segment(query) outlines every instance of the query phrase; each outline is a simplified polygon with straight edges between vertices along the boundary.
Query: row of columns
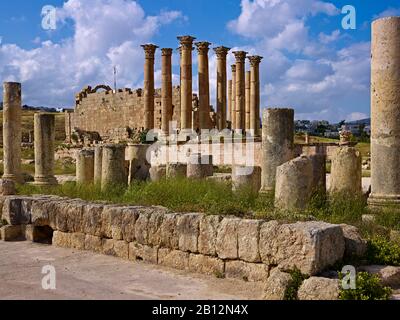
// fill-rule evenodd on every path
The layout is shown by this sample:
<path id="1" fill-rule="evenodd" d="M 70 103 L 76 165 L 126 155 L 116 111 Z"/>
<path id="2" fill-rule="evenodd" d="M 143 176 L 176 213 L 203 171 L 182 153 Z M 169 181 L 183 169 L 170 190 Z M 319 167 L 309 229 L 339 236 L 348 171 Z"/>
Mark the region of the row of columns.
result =
<path id="1" fill-rule="evenodd" d="M 259 56 L 251 56 L 247 57 L 249 59 L 251 67 L 250 71 L 245 72 L 245 60 L 247 53 L 243 51 L 234 52 L 237 63 L 231 66 L 232 74 L 232 80 L 229 81 L 229 86 L 228 93 L 229 99 L 228 112 L 231 114 L 227 117 L 231 122 L 233 130 L 241 129 L 247 131 L 251 131 L 258 135 L 260 130 L 260 69 L 259 67 L 263 57 Z"/>
<path id="2" fill-rule="evenodd" d="M 230 48 L 221 46 L 214 49 L 217 59 L 217 95 L 216 100 L 217 120 L 216 127 L 220 130 L 227 128 L 227 121 L 232 122 L 232 128 L 258 131 L 257 119 L 259 119 L 260 109 L 259 78 L 259 64 L 262 58 L 258 56 L 248 57 L 252 66 L 251 71 L 245 74 L 245 61 L 247 53 L 243 51 L 234 52 L 236 63 L 232 68 L 232 82 L 227 82 L 227 58 Z M 207 42 L 194 42 L 196 38 L 189 36 L 177 37 L 180 42 L 180 84 L 181 92 L 180 102 L 181 112 L 180 116 L 181 130 L 191 129 L 193 120 L 192 111 L 192 57 L 193 45 L 197 46 L 198 56 L 199 108 L 199 129 L 212 129 L 210 115 L 209 63 L 208 55 L 211 43 Z M 145 52 L 144 83 L 144 99 L 145 117 L 144 126 L 146 130 L 154 129 L 154 73 L 155 53 L 158 47 L 152 44 L 147 44 L 142 46 Z M 162 48 L 162 133 L 169 134 L 169 124 L 172 119 L 172 58 L 173 48 Z"/>

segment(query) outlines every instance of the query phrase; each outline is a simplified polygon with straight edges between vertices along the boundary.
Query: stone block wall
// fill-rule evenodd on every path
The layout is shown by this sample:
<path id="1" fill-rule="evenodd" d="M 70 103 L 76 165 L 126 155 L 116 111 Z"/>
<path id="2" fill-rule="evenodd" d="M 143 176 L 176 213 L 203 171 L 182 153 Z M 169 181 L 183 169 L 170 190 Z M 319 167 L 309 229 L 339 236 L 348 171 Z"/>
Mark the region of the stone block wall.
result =
<path id="1" fill-rule="evenodd" d="M 199 273 L 243 279 L 250 281 L 266 281 L 272 269 L 290 270 L 296 267 L 306 274 L 315 275 L 341 260 L 345 253 L 345 237 L 341 226 L 320 222 L 304 222 L 292 224 L 282 224 L 276 221 L 250 220 L 229 216 L 211 216 L 198 213 L 174 213 L 163 207 L 120 206 L 90 203 L 79 199 L 70 199 L 48 196 L 25 197 L 21 196 L 1 197 L 1 218 L 9 224 L 0 229 L 2 240 L 26 239 L 35 241 L 35 232 L 50 227 L 54 232 L 52 236 L 52 244 L 56 246 L 90 251 L 136 261 L 141 261 Z"/>
<path id="2" fill-rule="evenodd" d="M 92 132 L 97 132 L 103 137 L 107 137 L 117 128 L 122 128 L 141 129 L 144 125 L 144 101 L 142 89 L 134 90 L 128 88 L 115 92 L 112 90 L 100 91 L 98 92 L 91 90 L 82 91 L 77 97 L 76 104 L 74 112 L 67 112 L 65 120 L 65 129 L 68 142 L 75 127 L 85 131 Z M 177 121 L 178 129 L 180 125 L 180 87 L 173 87 L 173 121 Z M 155 128 L 161 129 L 161 89 L 155 90 Z"/>

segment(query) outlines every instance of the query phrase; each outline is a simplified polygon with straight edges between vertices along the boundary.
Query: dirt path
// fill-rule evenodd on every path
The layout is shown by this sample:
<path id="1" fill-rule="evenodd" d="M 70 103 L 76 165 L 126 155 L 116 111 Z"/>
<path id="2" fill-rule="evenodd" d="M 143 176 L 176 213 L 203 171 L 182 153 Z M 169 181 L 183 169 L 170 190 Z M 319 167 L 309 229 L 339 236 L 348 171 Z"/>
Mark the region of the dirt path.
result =
<path id="1" fill-rule="evenodd" d="M 0 241 L 0 299 L 50 299 L 54 300 L 75 299 L 111 299 L 134 300 L 159 299 L 168 300 L 205 299 L 209 300 L 260 299 L 262 292 L 262 284 L 248 283 L 238 280 L 220 279 L 210 276 L 197 275 L 158 266 L 130 262 L 115 258 L 92 253 L 59 248 L 27 242 L 20 242 L 12 243 Z M 43 290 L 42 285 L 42 280 L 46 275 L 41 273 L 42 268 L 47 265 L 54 266 L 56 271 L 56 290 Z"/>

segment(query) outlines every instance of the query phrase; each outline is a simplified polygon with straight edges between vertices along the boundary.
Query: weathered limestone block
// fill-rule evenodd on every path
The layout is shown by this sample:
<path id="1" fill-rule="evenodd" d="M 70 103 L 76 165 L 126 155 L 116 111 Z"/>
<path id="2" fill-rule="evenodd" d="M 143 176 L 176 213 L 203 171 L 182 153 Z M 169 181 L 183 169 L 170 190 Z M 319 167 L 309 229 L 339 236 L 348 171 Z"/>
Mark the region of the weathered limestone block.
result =
<path id="1" fill-rule="evenodd" d="M 71 240 L 72 234 L 59 231 L 56 231 L 53 233 L 53 237 L 52 244 L 57 247 L 67 248 L 71 248 Z"/>
<path id="2" fill-rule="evenodd" d="M 167 178 L 170 179 L 178 178 L 182 178 L 187 176 L 187 164 L 179 163 L 168 163 L 167 166 Z"/>
<path id="3" fill-rule="evenodd" d="M 400 267 L 390 266 L 375 265 L 372 265 L 368 266 L 362 266 L 357 269 L 358 272 L 362 271 L 378 275 L 381 280 L 382 285 L 391 287 L 396 289 L 400 288 Z"/>
<path id="4" fill-rule="evenodd" d="M 122 238 L 117 227 L 113 228 L 113 238 L 116 240 L 124 240 L 128 242 L 132 242 L 136 240 L 135 229 L 136 222 L 139 216 L 139 213 L 136 208 L 132 207 L 129 207 L 124 209 L 123 208 L 121 224 L 122 232 Z"/>
<path id="5" fill-rule="evenodd" d="M 146 245 L 148 244 L 149 232 L 149 220 L 151 216 L 151 212 L 140 212 L 139 216 L 136 221 L 135 226 L 135 239 L 138 243 L 142 245 Z"/>
<path id="6" fill-rule="evenodd" d="M 189 214 L 184 214 L 178 217 L 177 222 L 177 226 L 179 237 L 179 250 L 194 253 L 198 253 L 198 242 L 200 227 L 200 220 L 203 215 L 196 213 Z"/>
<path id="7" fill-rule="evenodd" d="M 223 260 L 213 257 L 202 255 L 190 254 L 189 259 L 189 263 L 188 267 L 189 271 L 199 273 L 211 275 L 220 275 L 224 274 L 225 270 L 225 265 Z"/>
<path id="8" fill-rule="evenodd" d="M 56 215 L 56 220 L 57 230 L 65 230 L 69 232 L 78 233 L 82 233 L 91 234 L 88 230 L 90 228 L 84 224 L 93 223 L 93 219 L 98 216 L 91 217 L 92 209 L 89 210 L 86 214 L 86 219 L 85 216 L 85 209 L 88 205 L 91 209 L 91 205 L 89 205 L 85 202 L 79 199 L 75 199 L 67 202 L 61 202 L 55 205 Z M 93 235 L 99 236 L 99 234 L 92 234 Z"/>
<path id="9" fill-rule="evenodd" d="M 7 225 L 0 228 L 0 238 L 4 241 L 20 241 L 25 240 L 25 225 Z"/>
<path id="10" fill-rule="evenodd" d="M 6 196 L 15 195 L 16 193 L 15 182 L 12 180 L 10 180 L 0 179 L 0 195 L 2 196 Z"/>
<path id="11" fill-rule="evenodd" d="M 198 242 L 198 248 L 200 253 L 204 255 L 215 256 L 217 255 L 216 249 L 216 245 L 219 225 L 222 220 L 222 216 L 210 215 L 211 216 L 204 215 L 200 221 L 200 230 Z"/>
<path id="12" fill-rule="evenodd" d="M 142 261 L 147 263 L 156 264 L 157 264 L 158 260 L 158 247 L 153 247 L 145 245 L 142 245 L 136 242 L 132 242 L 134 243 L 129 243 L 129 260 L 134 261 Z"/>
<path id="13" fill-rule="evenodd" d="M 163 220 L 164 212 L 155 210 L 151 215 L 149 219 L 148 230 L 148 244 L 152 246 L 160 246 L 161 242 L 161 228 Z"/>
<path id="14" fill-rule="evenodd" d="M 110 239 L 119 240 L 123 240 L 122 229 L 122 220 L 124 207 L 110 206 L 105 206 L 101 214 L 101 237 Z"/>
<path id="15" fill-rule="evenodd" d="M 111 239 L 102 239 L 102 252 L 103 254 L 112 256 L 117 257 L 128 260 L 129 254 L 129 243 L 125 241 L 119 241 Z"/>
<path id="16" fill-rule="evenodd" d="M 158 264 L 169 267 L 182 270 L 187 270 L 189 266 L 189 253 L 177 250 L 163 249 L 159 249 L 158 254 Z"/>
<path id="17" fill-rule="evenodd" d="M 102 239 L 99 237 L 94 236 L 90 235 L 86 235 L 85 238 L 85 250 L 86 250 L 98 253 L 102 253 L 103 247 L 102 243 Z"/>
<path id="18" fill-rule="evenodd" d="M 177 250 L 179 249 L 179 234 L 177 228 L 177 223 L 179 215 L 179 214 L 172 213 L 170 214 L 165 214 L 160 229 L 160 238 L 161 236 L 160 243 L 161 247 L 166 248 Z"/>
<path id="19" fill-rule="evenodd" d="M 362 157 L 360 152 L 356 148 L 344 146 L 336 149 L 332 157 L 332 161 L 330 183 L 330 193 L 341 193 L 358 196 L 362 195 Z"/>
<path id="20" fill-rule="evenodd" d="M 249 263 L 242 261 L 235 260 L 237 261 L 225 261 L 225 274 L 227 278 L 237 278 L 252 282 L 262 281 L 266 281 L 269 276 L 269 269 L 267 265 L 263 264 Z"/>
<path id="21" fill-rule="evenodd" d="M 49 226 L 57 231 L 56 216 L 57 214 L 55 209 L 56 205 L 61 202 L 53 199 L 50 200 L 46 199 L 41 199 L 33 201 L 31 209 L 32 215 L 31 219 L 34 226 Z"/>
<path id="22" fill-rule="evenodd" d="M 216 251 L 219 258 L 224 259 L 238 259 L 238 230 L 240 219 L 234 218 L 224 218 L 221 222 L 218 231 L 216 247 Z"/>
<path id="23" fill-rule="evenodd" d="M 362 238 L 360 234 L 358 229 L 356 227 L 349 225 L 342 224 L 340 226 L 342 229 L 344 235 L 345 243 L 345 256 L 350 258 L 351 257 L 363 257 L 365 254 L 367 250 L 367 241 Z"/>
<path id="24" fill-rule="evenodd" d="M 308 205 L 317 186 L 312 185 L 314 181 L 313 174 L 313 162 L 308 156 L 302 156 L 285 163 L 277 168 L 276 175 L 275 206 L 281 210 L 304 210 Z"/>
<path id="25" fill-rule="evenodd" d="M 166 166 L 162 165 L 158 166 L 152 166 L 149 171 L 150 180 L 153 182 L 158 182 L 164 180 L 166 177 Z"/>
<path id="26" fill-rule="evenodd" d="M 261 167 L 253 167 L 239 166 L 235 165 L 237 166 L 233 166 L 232 173 L 232 189 L 235 191 L 245 188 L 250 190 L 256 193 L 260 191 L 261 185 Z"/>
<path id="27" fill-rule="evenodd" d="M 282 270 L 290 270 L 297 268 L 304 274 L 315 275 L 322 271 L 327 267 L 332 265 L 343 258 L 345 247 L 345 242 L 342 230 L 340 226 L 321 222 L 301 222 L 293 224 L 289 224 L 279 225 L 276 221 L 264 223 L 261 227 L 260 234 L 260 241 L 259 245 L 261 258 L 264 263 L 268 265 L 276 265 Z"/>
<path id="28" fill-rule="evenodd" d="M 3 206 L 2 217 L 8 224 L 13 225 L 25 225 L 31 223 L 31 212 L 27 206 L 23 208 L 22 203 L 22 197 L 7 197 L 4 202 Z"/>
<path id="29" fill-rule="evenodd" d="M 260 230 L 262 221 L 256 220 L 241 220 L 238 225 L 238 245 L 239 259 L 248 262 L 261 262 L 259 250 L 259 246 Z"/>
<path id="30" fill-rule="evenodd" d="M 335 279 L 331 279 L 318 277 L 311 277 L 303 282 L 298 292 L 298 296 L 299 300 L 338 300 L 339 296 L 339 280 Z"/>
<path id="31" fill-rule="evenodd" d="M 83 207 L 83 211 L 82 220 L 83 230 L 85 234 L 89 234 L 95 236 L 101 237 L 102 235 L 102 214 L 104 207 L 103 205 L 93 204 L 88 204 Z"/>
<path id="32" fill-rule="evenodd" d="M 265 291 L 264 300 L 284 300 L 287 290 L 293 281 L 292 276 L 288 273 L 282 272 L 276 267 L 271 273 L 265 284 Z"/>
<path id="33" fill-rule="evenodd" d="M 70 248 L 80 250 L 84 250 L 85 248 L 85 238 L 86 238 L 85 234 L 81 233 L 71 233 L 70 236 Z"/>
<path id="34" fill-rule="evenodd" d="M 192 155 L 191 155 L 188 162 L 187 171 L 187 177 L 191 179 L 200 179 L 208 177 L 213 175 L 213 161 L 212 156 L 206 155 L 207 156 L 203 156 L 200 154 L 194 154 Z"/>

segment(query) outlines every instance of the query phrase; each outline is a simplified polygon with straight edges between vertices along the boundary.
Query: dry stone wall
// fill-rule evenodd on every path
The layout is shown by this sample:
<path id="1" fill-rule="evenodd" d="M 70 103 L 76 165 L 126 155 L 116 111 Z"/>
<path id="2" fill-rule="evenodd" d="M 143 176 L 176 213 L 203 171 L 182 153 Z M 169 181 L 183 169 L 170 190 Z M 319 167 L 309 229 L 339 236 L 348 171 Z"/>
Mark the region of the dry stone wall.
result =
<path id="1" fill-rule="evenodd" d="M 8 223 L 1 230 L 2 240 L 29 239 L 35 241 L 35 236 L 41 229 L 50 227 L 54 231 L 51 242 L 56 246 L 92 251 L 135 261 L 142 261 L 195 272 L 245 279 L 249 281 L 266 281 L 272 269 L 277 267 L 282 270 L 297 268 L 306 274 L 316 275 L 343 258 L 345 251 L 345 238 L 341 226 L 320 222 L 309 222 L 290 224 L 281 224 L 276 221 L 248 220 L 227 216 L 210 216 L 198 213 L 174 213 L 162 207 L 121 206 L 89 203 L 79 199 L 70 199 L 48 196 L 23 197 L 19 196 L 2 197 L 2 219 Z"/>

